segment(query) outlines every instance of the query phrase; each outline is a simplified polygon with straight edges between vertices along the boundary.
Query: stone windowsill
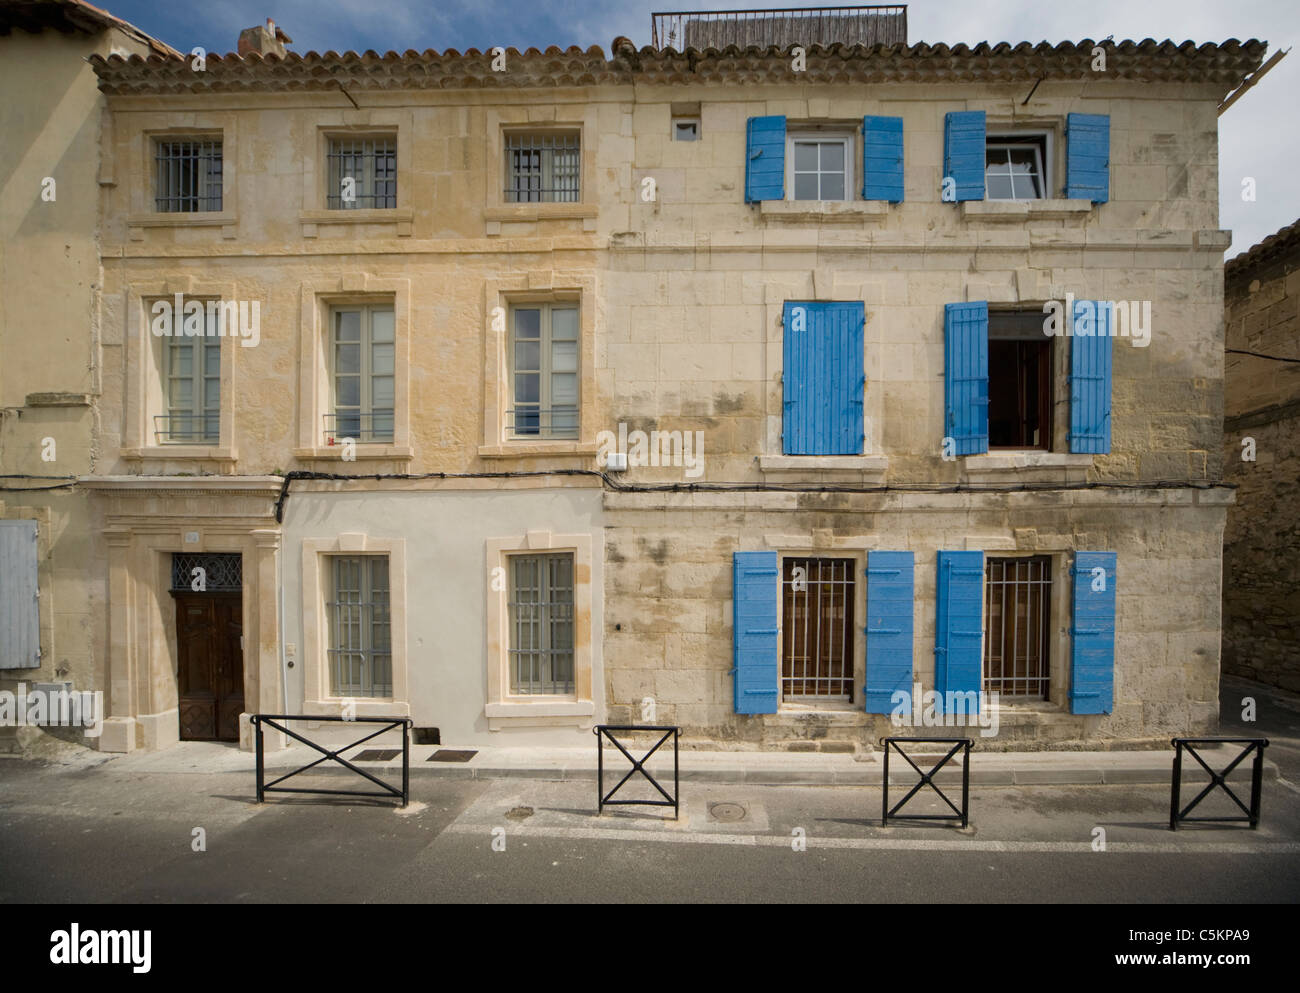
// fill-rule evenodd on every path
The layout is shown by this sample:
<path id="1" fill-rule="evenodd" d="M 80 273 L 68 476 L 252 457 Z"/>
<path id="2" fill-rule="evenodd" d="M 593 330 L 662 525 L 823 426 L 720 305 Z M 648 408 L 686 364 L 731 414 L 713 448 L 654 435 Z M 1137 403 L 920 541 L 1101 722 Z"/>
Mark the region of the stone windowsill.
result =
<path id="1" fill-rule="evenodd" d="M 510 204 L 485 208 L 483 218 L 487 221 L 510 222 L 525 222 L 554 219 L 583 219 L 598 217 L 598 207 L 593 204 L 559 202 L 561 203 L 538 203 Z"/>
<path id="2" fill-rule="evenodd" d="M 232 212 L 173 212 L 132 214 L 128 216 L 127 223 L 129 227 L 137 228 L 152 227 L 190 227 L 225 226 L 237 224 L 237 216 Z"/>
<path id="3" fill-rule="evenodd" d="M 766 219 L 806 221 L 841 222 L 851 223 L 885 218 L 889 212 L 889 203 L 882 201 L 771 201 L 765 200 L 760 202 L 760 216 Z"/>
<path id="4" fill-rule="evenodd" d="M 229 463 L 234 463 L 237 459 L 237 454 L 233 446 L 175 445 L 159 445 L 125 448 L 121 449 L 122 458 L 137 460 L 146 459 L 171 460 L 177 459 L 192 460 L 208 460 Z"/>
<path id="5" fill-rule="evenodd" d="M 594 442 L 571 441 L 567 442 L 555 441 L 523 442 L 507 442 L 495 445 L 480 445 L 477 452 L 481 458 L 524 458 L 546 456 L 570 456 L 594 459 L 598 451 L 598 445 Z"/>
<path id="6" fill-rule="evenodd" d="M 1001 200 L 964 201 L 961 205 L 962 217 L 968 220 L 990 222 L 1013 222 L 1031 220 L 1060 220 L 1074 218 L 1085 218 L 1092 213 L 1094 206 L 1089 200 L 1054 198 L 1055 199 L 1017 201 Z"/>
<path id="7" fill-rule="evenodd" d="M 408 445 L 376 444 L 358 444 L 353 447 L 353 456 L 357 461 L 368 460 L 409 460 L 414 458 L 413 448 Z M 343 460 L 344 446 L 339 445 L 304 448 L 295 448 L 292 453 L 295 458 L 304 460 L 325 459 Z"/>
<path id="8" fill-rule="evenodd" d="M 967 456 L 963 457 L 964 467 L 970 471 L 990 471 L 1047 468 L 1091 468 L 1094 457 L 1090 454 L 1061 453 L 1026 451 L 1011 451 Z"/>
<path id="9" fill-rule="evenodd" d="M 348 699 L 355 717 L 410 717 L 410 703 L 389 698 L 366 698 L 364 699 Z M 339 717 L 343 716 L 344 699 L 330 699 L 328 700 L 305 700 L 303 706 L 303 712 L 309 723 L 312 715 Z M 335 722 L 329 722 L 329 726 L 333 726 Z"/>
<path id="10" fill-rule="evenodd" d="M 766 474 L 795 473 L 852 473 L 883 477 L 888 468 L 889 458 L 883 455 L 849 456 L 807 456 L 763 455 L 758 457 L 759 469 Z"/>
<path id="11" fill-rule="evenodd" d="M 395 225 L 395 234 L 399 237 L 408 237 L 412 235 L 414 211 L 410 208 L 370 208 L 366 209 L 319 209 L 301 210 L 299 214 L 303 237 L 313 238 L 318 236 L 318 228 L 322 225 L 356 225 L 360 224 Z"/>
<path id="12" fill-rule="evenodd" d="M 24 402 L 25 406 L 33 408 L 40 407 L 66 407 L 89 406 L 91 402 L 91 394 L 87 393 L 57 392 L 27 393 Z"/>
<path id="13" fill-rule="evenodd" d="M 569 717 L 576 718 L 589 718 L 594 715 L 595 707 L 593 701 L 572 699 L 558 699 L 560 700 L 530 701 L 507 700 L 487 703 L 485 707 L 485 716 L 492 719 L 509 718 Z"/>

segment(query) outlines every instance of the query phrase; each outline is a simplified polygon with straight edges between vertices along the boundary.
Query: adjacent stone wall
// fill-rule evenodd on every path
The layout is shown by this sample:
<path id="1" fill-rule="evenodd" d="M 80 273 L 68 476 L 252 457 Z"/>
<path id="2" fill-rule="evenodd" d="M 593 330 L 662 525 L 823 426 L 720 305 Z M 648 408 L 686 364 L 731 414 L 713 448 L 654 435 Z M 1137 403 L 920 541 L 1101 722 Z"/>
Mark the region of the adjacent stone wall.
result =
<path id="1" fill-rule="evenodd" d="M 1300 692 L 1300 363 L 1258 357 L 1300 358 L 1300 223 L 1283 230 L 1226 267 L 1226 347 L 1260 354 L 1226 355 L 1224 465 L 1226 481 L 1238 484 L 1237 501 L 1229 512 L 1224 543 L 1223 671 Z M 1253 439 L 1254 462 L 1242 457 L 1251 455 L 1246 439 Z"/>

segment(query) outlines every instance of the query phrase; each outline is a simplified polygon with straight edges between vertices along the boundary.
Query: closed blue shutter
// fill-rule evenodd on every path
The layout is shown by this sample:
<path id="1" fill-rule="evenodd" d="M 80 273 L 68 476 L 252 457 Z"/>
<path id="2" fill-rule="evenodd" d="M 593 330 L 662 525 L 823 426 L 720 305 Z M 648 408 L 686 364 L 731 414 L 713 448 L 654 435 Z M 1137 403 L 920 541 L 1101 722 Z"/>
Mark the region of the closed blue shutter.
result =
<path id="1" fill-rule="evenodd" d="M 40 663 L 38 580 L 37 522 L 33 520 L 0 520 L 0 669 L 38 668 Z"/>
<path id="2" fill-rule="evenodd" d="M 733 552 L 733 599 L 734 707 L 737 714 L 757 714 L 776 713 L 778 686 L 778 646 L 777 642 L 779 578 L 777 554 L 773 551 Z"/>
<path id="3" fill-rule="evenodd" d="M 1067 153 L 1066 198 L 1087 199 L 1095 203 L 1107 203 L 1109 191 L 1110 119 L 1108 115 L 1095 115 L 1072 113 L 1067 115 L 1066 135 Z"/>
<path id="4" fill-rule="evenodd" d="M 1100 454 L 1109 453 L 1111 442 L 1112 347 L 1112 305 L 1108 302 L 1076 301 L 1071 352 L 1070 386 L 1071 394 L 1069 442 L 1071 452 Z M 1093 306 L 1092 335 L 1079 335 L 1082 315 L 1087 313 L 1087 304 Z"/>
<path id="5" fill-rule="evenodd" d="M 954 454 L 965 455 L 988 452 L 988 312 L 987 301 L 945 304 L 945 437 L 953 437 L 955 444 Z"/>
<path id="6" fill-rule="evenodd" d="M 946 694 L 980 693 L 982 684 L 982 618 L 984 567 L 984 553 L 980 551 L 939 551 L 937 563 L 935 673 L 935 689 L 940 699 L 937 710 L 946 708 Z M 974 715 L 977 709 L 965 705 L 967 698 L 954 697 L 952 713 Z"/>
<path id="7" fill-rule="evenodd" d="M 783 452 L 790 455 L 854 455 L 862 453 L 864 369 L 863 336 L 865 313 L 863 302 L 793 302 L 786 302 L 783 313 Z"/>
<path id="8" fill-rule="evenodd" d="M 1075 714 L 1109 714 L 1113 711 L 1116 557 L 1114 552 L 1079 552 L 1075 553 L 1070 710 Z M 1094 588 L 1101 585 L 1102 572 L 1093 570 L 1104 570 L 1104 589 Z"/>
<path id="9" fill-rule="evenodd" d="M 867 570 L 866 681 L 864 697 L 866 713 L 889 714 L 895 709 L 894 692 L 905 691 L 910 702 L 913 677 L 913 654 L 914 576 L 913 553 L 909 551 L 870 551 Z"/>
<path id="10" fill-rule="evenodd" d="M 880 200 L 896 203 L 904 201 L 903 157 L 903 121 L 901 117 L 868 116 L 863 119 L 863 181 L 862 194 L 864 200 Z"/>
<path id="11" fill-rule="evenodd" d="M 784 200 L 785 148 L 786 116 L 749 117 L 747 124 L 747 147 L 745 201 L 751 203 L 766 200 Z"/>
<path id="12" fill-rule="evenodd" d="M 945 119 L 944 162 L 944 177 L 950 177 L 955 181 L 957 201 L 980 200 L 985 199 L 986 132 L 985 111 L 980 111 L 948 112 Z"/>

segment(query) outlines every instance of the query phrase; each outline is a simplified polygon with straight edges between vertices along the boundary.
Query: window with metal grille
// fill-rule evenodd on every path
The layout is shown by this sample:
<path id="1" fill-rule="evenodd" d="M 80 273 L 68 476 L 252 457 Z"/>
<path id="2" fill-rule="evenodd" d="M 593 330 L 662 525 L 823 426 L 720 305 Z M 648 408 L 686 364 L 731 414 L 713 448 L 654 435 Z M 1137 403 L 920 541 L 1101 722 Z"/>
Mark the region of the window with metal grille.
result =
<path id="1" fill-rule="evenodd" d="M 810 697 L 852 701 L 854 673 L 853 657 L 855 584 L 854 559 L 788 558 L 783 560 L 782 699 L 787 701 Z"/>
<path id="2" fill-rule="evenodd" d="M 395 315 L 392 306 L 341 306 L 332 309 L 329 357 L 333 391 L 333 412 L 325 415 L 326 445 L 334 445 L 349 437 L 359 443 L 392 442 L 394 435 L 394 405 Z"/>
<path id="3" fill-rule="evenodd" d="M 155 203 L 157 212 L 201 212 L 222 210 L 222 140 L 212 139 L 178 140 L 161 139 L 155 142 Z"/>
<path id="4" fill-rule="evenodd" d="M 327 156 L 328 164 L 327 206 L 331 209 L 396 208 L 397 202 L 396 136 L 360 138 L 338 137 L 329 139 Z"/>
<path id="5" fill-rule="evenodd" d="M 1051 560 L 1048 555 L 1022 558 L 987 558 L 985 570 L 984 690 L 1002 695 L 1046 698 L 1049 690 L 1049 642 L 1051 575 Z"/>
<path id="6" fill-rule="evenodd" d="M 509 133 L 505 135 L 505 202 L 510 203 L 551 202 L 578 202 L 580 192 L 580 153 L 578 132 L 539 134 Z"/>
<path id="7" fill-rule="evenodd" d="M 193 571 L 197 568 L 203 569 L 202 578 L 206 592 L 238 592 L 242 590 L 242 556 L 238 554 L 191 554 L 177 553 L 172 555 L 172 590 L 176 592 L 195 592 L 194 584 L 199 575 Z"/>
<path id="8" fill-rule="evenodd" d="M 510 557 L 509 625 L 510 691 L 516 694 L 571 694 L 575 692 L 574 671 L 574 558 L 572 553 L 552 553 L 541 555 L 516 555 Z"/>
<path id="9" fill-rule="evenodd" d="M 220 372 L 221 356 L 218 317 L 215 311 L 205 313 L 204 322 L 205 333 L 191 337 L 175 334 L 161 339 L 166 405 L 166 414 L 155 416 L 155 433 L 158 444 L 217 444 L 220 433 Z M 173 332 L 180 332 L 180 315 L 173 318 L 177 325 Z"/>
<path id="10" fill-rule="evenodd" d="M 330 683 L 333 695 L 343 697 L 392 697 L 391 623 L 388 557 L 383 555 L 330 557 L 332 599 L 328 602 Z"/>
<path id="11" fill-rule="evenodd" d="M 537 304 L 512 307 L 510 363 L 513 388 L 513 409 L 507 412 L 513 438 L 573 439 L 579 437 L 578 308 L 573 304 Z"/>
<path id="12" fill-rule="evenodd" d="M 844 201 L 851 198 L 851 181 L 853 174 L 851 159 L 853 139 L 844 135 L 794 135 L 788 140 L 787 159 L 790 172 L 787 184 L 793 199 L 799 201 Z"/>
<path id="13" fill-rule="evenodd" d="M 990 448 L 1036 448 L 1050 451 L 1052 438 L 1051 422 L 1053 386 L 1052 373 L 1053 339 L 1043 335 L 1043 315 L 1041 311 L 1003 312 L 991 310 L 989 314 L 989 341 L 988 364 L 989 388 L 988 423 Z"/>

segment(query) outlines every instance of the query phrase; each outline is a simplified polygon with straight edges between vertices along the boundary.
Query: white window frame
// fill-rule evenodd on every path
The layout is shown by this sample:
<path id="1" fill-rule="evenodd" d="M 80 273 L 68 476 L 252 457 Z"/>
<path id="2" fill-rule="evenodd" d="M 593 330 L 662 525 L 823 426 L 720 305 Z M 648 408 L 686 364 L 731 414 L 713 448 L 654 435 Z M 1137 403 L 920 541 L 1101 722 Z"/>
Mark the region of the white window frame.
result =
<path id="1" fill-rule="evenodd" d="M 329 412 L 334 418 L 332 436 L 337 444 L 342 437 L 349 437 L 339 431 L 340 417 L 339 411 L 336 357 L 338 320 L 340 314 L 357 311 L 360 315 L 359 354 L 359 395 L 357 444 L 375 444 L 390 445 L 394 443 L 396 431 L 396 387 L 397 383 L 396 362 L 396 308 L 394 303 L 371 303 L 343 304 L 329 305 L 325 344 L 328 387 Z M 373 315 L 377 312 L 391 313 L 393 320 L 393 340 L 389 342 L 394 352 L 393 372 L 387 374 L 374 372 L 372 367 L 373 333 Z M 393 409 L 389 411 L 393 424 L 392 430 L 377 438 L 374 429 L 373 379 L 375 375 L 387 375 L 393 379 Z M 328 434 L 331 429 L 327 424 L 324 429 Z"/>
<path id="2" fill-rule="evenodd" d="M 508 316 L 509 330 L 507 345 L 507 397 L 513 416 L 507 415 L 507 434 L 511 441 L 578 440 L 581 436 L 582 390 L 582 316 L 579 301 L 557 300 L 511 303 Z M 555 415 L 552 400 L 553 350 L 552 315 L 555 310 L 573 310 L 576 315 L 577 336 L 574 340 L 577 367 L 573 372 L 576 394 L 573 404 L 574 426 L 559 433 L 549 421 Z M 539 347 L 539 368 L 535 371 L 539 380 L 538 405 L 538 431 L 521 433 L 518 429 L 520 402 L 516 394 L 516 318 L 520 310 L 538 310 L 540 314 Z M 531 374 L 535 370 L 525 370 L 525 374 Z M 543 424 L 543 416 L 549 419 Z"/>
<path id="3" fill-rule="evenodd" d="M 986 134 L 984 171 L 986 182 L 986 199 L 1010 202 L 1027 202 L 1039 199 L 1045 200 L 1053 198 L 1051 167 L 1053 160 L 1053 132 L 1045 129 L 1026 129 L 1022 130 L 996 130 Z M 992 150 L 1005 150 L 1032 147 L 1037 158 L 1042 192 L 1041 198 L 992 197 L 987 189 L 988 153 Z M 1035 139 L 1031 144 L 1015 141 L 1015 139 Z"/>
<path id="4" fill-rule="evenodd" d="M 856 170 L 855 165 L 856 139 L 851 133 L 844 131 L 795 131 L 788 132 L 786 140 L 786 168 L 785 185 L 788 201 L 809 203 L 830 202 L 849 202 L 855 199 Z M 837 200 L 797 200 L 795 187 L 796 170 L 795 165 L 797 143 L 814 142 L 820 144 L 841 143 L 844 151 L 844 196 Z M 816 174 L 820 177 L 824 174 L 819 169 Z M 819 177 L 819 194 L 821 182 Z"/>
<path id="5" fill-rule="evenodd" d="M 160 444 L 217 445 L 220 439 L 221 401 L 221 338 L 216 335 L 216 316 L 207 314 L 206 301 L 200 301 L 205 306 L 204 323 L 205 335 L 189 337 L 174 334 L 161 339 L 161 375 L 164 410 L 168 420 L 168 428 L 163 438 L 157 439 Z M 193 349 L 191 360 L 191 375 L 187 377 L 172 375 L 173 351 L 187 345 Z M 203 426 L 201 434 L 192 433 L 187 437 L 175 438 L 171 419 L 178 416 L 190 418 L 191 425 L 199 421 Z M 186 379 L 191 382 L 191 402 L 188 410 L 182 410 L 174 401 L 173 390 L 175 382 Z M 211 396 L 205 359 L 211 349 L 217 356 L 217 368 L 215 377 L 216 407 L 209 409 L 206 405 Z M 209 418 L 216 418 L 216 431 L 209 434 L 207 428 Z"/>

